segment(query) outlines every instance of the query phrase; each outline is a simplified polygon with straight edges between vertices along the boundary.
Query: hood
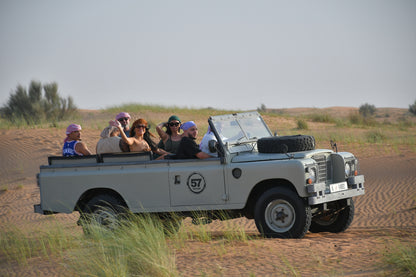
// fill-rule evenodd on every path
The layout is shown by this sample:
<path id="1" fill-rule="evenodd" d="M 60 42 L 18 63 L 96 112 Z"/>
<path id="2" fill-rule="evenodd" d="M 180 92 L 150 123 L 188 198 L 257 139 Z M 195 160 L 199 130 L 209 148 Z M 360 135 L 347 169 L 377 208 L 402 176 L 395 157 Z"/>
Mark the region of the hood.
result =
<path id="1" fill-rule="evenodd" d="M 261 161 L 277 160 L 298 159 L 302 159 L 309 158 L 315 155 L 323 153 L 333 153 L 333 150 L 323 149 L 318 149 L 314 150 L 301 152 L 296 152 L 284 154 L 280 153 L 270 153 L 248 152 L 241 152 L 237 155 L 233 157 L 231 162 L 234 163 L 250 162 Z"/>

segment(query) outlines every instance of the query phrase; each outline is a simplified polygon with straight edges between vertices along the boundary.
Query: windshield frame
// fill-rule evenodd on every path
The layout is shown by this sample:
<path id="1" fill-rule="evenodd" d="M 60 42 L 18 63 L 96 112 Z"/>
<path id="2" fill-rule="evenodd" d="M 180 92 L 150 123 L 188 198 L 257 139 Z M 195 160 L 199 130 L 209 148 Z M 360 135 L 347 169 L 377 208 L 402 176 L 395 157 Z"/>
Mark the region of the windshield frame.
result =
<path id="1" fill-rule="evenodd" d="M 211 129 L 214 133 L 220 145 L 231 153 L 250 151 L 256 149 L 258 139 L 262 137 L 270 137 L 272 134 L 266 123 L 258 112 L 246 112 L 244 113 L 239 113 L 215 116 L 211 116 L 208 121 Z"/>

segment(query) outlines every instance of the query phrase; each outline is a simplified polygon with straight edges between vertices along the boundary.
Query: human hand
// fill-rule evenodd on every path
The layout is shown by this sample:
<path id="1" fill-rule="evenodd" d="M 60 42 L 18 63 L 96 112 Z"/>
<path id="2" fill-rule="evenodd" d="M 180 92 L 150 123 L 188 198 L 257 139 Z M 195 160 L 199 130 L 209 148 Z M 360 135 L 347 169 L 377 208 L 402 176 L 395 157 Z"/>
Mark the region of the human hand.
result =
<path id="1" fill-rule="evenodd" d="M 114 120 L 110 120 L 109 123 L 110 126 L 121 127 L 121 125 L 119 121 Z"/>

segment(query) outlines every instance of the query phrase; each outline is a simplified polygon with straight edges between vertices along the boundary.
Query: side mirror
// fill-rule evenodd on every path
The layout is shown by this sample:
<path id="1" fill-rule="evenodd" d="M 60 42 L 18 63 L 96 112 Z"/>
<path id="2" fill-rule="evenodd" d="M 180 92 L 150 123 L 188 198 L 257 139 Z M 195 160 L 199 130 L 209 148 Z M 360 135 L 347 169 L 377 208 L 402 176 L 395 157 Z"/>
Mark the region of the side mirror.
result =
<path id="1" fill-rule="evenodd" d="M 215 140 L 210 140 L 208 143 L 209 150 L 212 154 L 213 153 L 217 152 L 217 147 L 216 149 L 217 141 Z"/>

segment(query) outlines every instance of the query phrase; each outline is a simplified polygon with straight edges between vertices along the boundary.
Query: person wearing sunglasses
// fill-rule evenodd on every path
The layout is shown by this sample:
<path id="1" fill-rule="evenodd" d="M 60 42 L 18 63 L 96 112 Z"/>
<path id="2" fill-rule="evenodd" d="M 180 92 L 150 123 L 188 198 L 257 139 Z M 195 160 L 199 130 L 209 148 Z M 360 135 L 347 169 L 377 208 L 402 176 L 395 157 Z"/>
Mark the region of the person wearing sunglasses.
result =
<path id="1" fill-rule="evenodd" d="M 201 159 L 212 158 L 213 156 L 206 153 L 200 150 L 198 144 L 195 142 L 198 135 L 198 129 L 194 121 L 189 121 L 182 124 L 181 129 L 184 130 L 184 133 L 177 151 L 175 155 L 168 155 L 164 156 L 164 159 Z"/>
<path id="2" fill-rule="evenodd" d="M 116 120 L 120 123 L 123 128 L 124 132 L 128 138 L 129 136 L 130 138 L 130 128 L 129 126 L 131 117 L 130 117 L 129 113 L 125 112 L 120 112 L 120 113 L 116 115 Z"/>
<path id="3" fill-rule="evenodd" d="M 151 151 L 159 156 L 165 155 L 169 153 L 157 147 L 155 143 L 152 139 L 152 137 L 157 137 L 149 131 L 147 120 L 143 119 L 139 119 L 133 122 L 132 127 L 130 131 L 130 137 L 127 137 L 123 130 L 120 122 L 111 123 L 116 125 L 120 131 L 122 140 L 126 143 L 129 147 L 130 152 L 147 152 Z"/>
<path id="4" fill-rule="evenodd" d="M 159 135 L 160 139 L 158 146 L 159 148 L 163 149 L 168 152 L 172 153 L 176 153 L 183 135 L 180 132 L 181 122 L 178 116 L 173 115 L 169 117 L 168 122 L 163 122 L 156 126 L 156 130 Z M 166 131 L 162 130 L 166 127 Z"/>

